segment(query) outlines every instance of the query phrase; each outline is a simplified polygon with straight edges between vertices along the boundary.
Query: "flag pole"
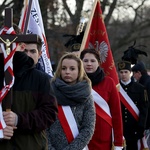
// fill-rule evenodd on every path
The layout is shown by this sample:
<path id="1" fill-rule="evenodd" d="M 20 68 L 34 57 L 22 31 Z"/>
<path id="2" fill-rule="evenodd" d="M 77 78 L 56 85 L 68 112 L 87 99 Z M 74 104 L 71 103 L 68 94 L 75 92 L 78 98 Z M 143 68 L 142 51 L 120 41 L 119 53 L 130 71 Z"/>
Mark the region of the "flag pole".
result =
<path id="1" fill-rule="evenodd" d="M 28 5 L 26 19 L 24 28 L 23 33 L 24 34 L 26 34 L 27 29 L 28 25 L 30 12 L 32 3 L 33 0 L 29 0 L 29 5 Z M 27 0 L 25 1 L 26 3 L 27 5 Z"/>
<path id="2" fill-rule="evenodd" d="M 95 2 L 94 2 L 92 10 L 91 15 L 86 28 L 82 42 L 80 49 L 80 52 L 84 49 L 86 42 L 87 37 L 89 32 L 92 20 L 95 10 L 97 3 L 99 0 L 95 0 Z"/>

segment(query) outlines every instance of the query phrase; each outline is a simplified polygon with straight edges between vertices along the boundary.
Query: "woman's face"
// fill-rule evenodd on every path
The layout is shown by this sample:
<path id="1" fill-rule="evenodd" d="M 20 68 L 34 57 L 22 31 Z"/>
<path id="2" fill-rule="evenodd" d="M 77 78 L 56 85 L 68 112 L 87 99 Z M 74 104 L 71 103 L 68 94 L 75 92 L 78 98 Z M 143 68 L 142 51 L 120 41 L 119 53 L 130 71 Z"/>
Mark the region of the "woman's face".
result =
<path id="1" fill-rule="evenodd" d="M 86 73 L 94 73 L 97 69 L 99 65 L 99 63 L 96 58 L 94 54 L 88 53 L 87 52 L 84 56 L 83 61 L 82 59 L 84 67 Z"/>
<path id="2" fill-rule="evenodd" d="M 68 84 L 75 84 L 77 80 L 79 72 L 78 65 L 77 61 L 76 61 L 72 59 L 65 59 L 62 61 L 61 74 L 61 78 Z"/>

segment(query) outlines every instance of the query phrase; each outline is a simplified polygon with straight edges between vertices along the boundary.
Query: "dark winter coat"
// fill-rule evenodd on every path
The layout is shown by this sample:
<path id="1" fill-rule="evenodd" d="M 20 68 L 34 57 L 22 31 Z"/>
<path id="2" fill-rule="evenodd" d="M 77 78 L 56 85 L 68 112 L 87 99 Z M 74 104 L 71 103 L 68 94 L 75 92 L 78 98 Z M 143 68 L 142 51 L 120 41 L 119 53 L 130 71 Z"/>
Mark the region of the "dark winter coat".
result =
<path id="1" fill-rule="evenodd" d="M 146 73 L 147 74 L 143 74 L 140 79 L 139 82 L 141 85 L 142 83 L 143 87 L 144 85 L 147 91 L 149 102 L 148 114 L 146 126 L 146 129 L 150 129 L 150 76 Z"/>
<path id="2" fill-rule="evenodd" d="M 128 95 L 132 100 L 139 110 L 139 120 L 137 121 L 131 114 L 126 107 L 122 104 L 122 111 L 123 125 L 124 133 L 123 131 L 126 140 L 135 140 L 139 139 L 143 137 L 144 130 L 146 126 L 147 113 L 148 109 L 148 102 L 147 97 L 145 92 L 145 88 L 140 84 L 133 81 L 132 80 L 129 84 L 125 85 L 121 82 L 120 83 L 123 88 Z"/>
<path id="3" fill-rule="evenodd" d="M 13 59 L 14 72 L 15 78 L 15 82 L 13 86 L 13 97 L 11 110 L 16 113 L 18 117 L 18 121 L 17 128 L 18 129 L 14 130 L 14 134 L 11 140 L 1 140 L 0 143 L 0 149 L 3 150 L 46 150 L 47 148 L 47 141 L 46 137 L 45 132 L 44 130 L 48 127 L 55 121 L 57 112 L 57 105 L 56 100 L 52 94 L 51 91 L 49 79 L 48 75 L 32 67 L 33 65 L 33 60 L 24 53 L 22 52 L 16 52 Z M 3 76 L 3 57 L 4 56 L 0 55 L 0 72 L 1 70 L 0 77 L 0 89 L 2 88 Z M 2 100 L 3 104 L 2 107 L 5 112 L 6 107 L 5 106 L 5 100 Z"/>

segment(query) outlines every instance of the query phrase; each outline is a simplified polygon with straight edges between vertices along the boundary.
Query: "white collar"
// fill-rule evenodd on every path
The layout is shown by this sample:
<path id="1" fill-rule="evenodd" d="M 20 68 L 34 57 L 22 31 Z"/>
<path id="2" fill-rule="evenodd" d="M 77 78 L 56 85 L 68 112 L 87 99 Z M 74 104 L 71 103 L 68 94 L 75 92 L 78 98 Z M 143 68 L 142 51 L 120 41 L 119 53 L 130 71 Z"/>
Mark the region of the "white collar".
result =
<path id="1" fill-rule="evenodd" d="M 126 82 L 125 82 L 121 80 L 121 83 L 125 85 L 128 85 L 131 81 L 131 79 L 130 79 Z"/>

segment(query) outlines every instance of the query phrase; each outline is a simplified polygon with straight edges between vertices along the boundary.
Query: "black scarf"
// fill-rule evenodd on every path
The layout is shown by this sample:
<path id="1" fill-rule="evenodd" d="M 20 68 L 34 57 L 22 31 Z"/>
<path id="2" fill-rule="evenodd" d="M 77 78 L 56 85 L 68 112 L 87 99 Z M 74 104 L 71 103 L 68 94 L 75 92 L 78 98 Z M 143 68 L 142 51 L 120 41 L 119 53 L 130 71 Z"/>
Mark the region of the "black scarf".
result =
<path id="1" fill-rule="evenodd" d="M 13 58 L 13 67 L 14 75 L 20 77 L 28 70 L 32 68 L 33 68 L 34 64 L 34 63 L 33 59 L 26 55 L 24 52 L 16 51 Z"/>
<path id="2" fill-rule="evenodd" d="M 105 75 L 103 70 L 99 67 L 98 67 L 96 71 L 93 73 L 87 73 L 87 75 L 91 81 L 92 82 L 92 86 L 96 85 L 97 84 L 103 80 Z"/>
<path id="3" fill-rule="evenodd" d="M 54 90 L 55 95 L 57 99 L 59 105 L 62 105 L 67 106 L 65 105 L 73 106 L 77 105 L 77 104 L 86 102 L 90 97 L 91 95 L 91 90 L 89 84 L 85 80 L 81 82 L 77 82 L 76 84 L 71 85 L 67 84 L 62 80 L 58 78 L 56 80 L 52 82 L 52 86 Z"/>

